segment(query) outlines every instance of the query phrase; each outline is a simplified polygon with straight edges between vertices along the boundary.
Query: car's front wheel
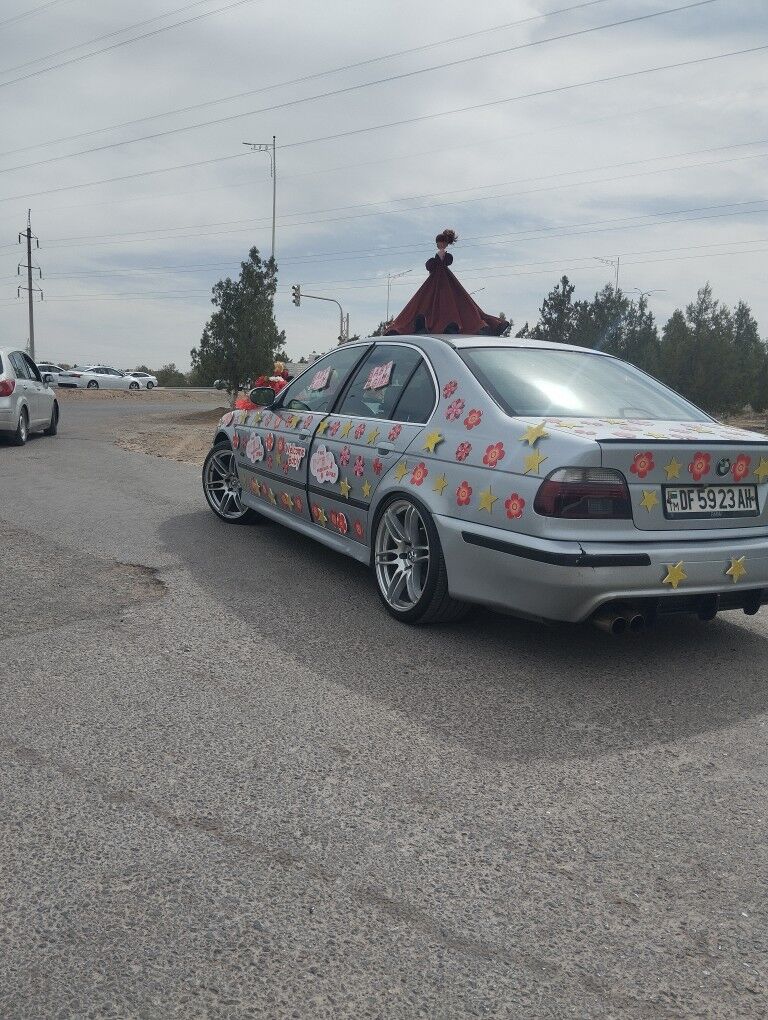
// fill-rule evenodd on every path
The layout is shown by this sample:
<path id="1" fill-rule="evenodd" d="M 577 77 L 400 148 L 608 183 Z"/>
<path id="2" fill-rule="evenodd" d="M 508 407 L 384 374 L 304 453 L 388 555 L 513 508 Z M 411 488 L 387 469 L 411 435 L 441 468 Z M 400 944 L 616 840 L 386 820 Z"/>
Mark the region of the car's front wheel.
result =
<path id="1" fill-rule="evenodd" d="M 237 524 L 253 523 L 261 518 L 256 512 L 242 503 L 242 488 L 238 473 L 234 452 L 228 441 L 223 440 L 215 445 L 209 452 L 205 460 L 202 471 L 202 477 L 204 493 L 209 506 L 218 517 L 228 523 Z"/>
<path id="2" fill-rule="evenodd" d="M 90 380 L 87 384 L 87 388 L 92 389 L 98 389 L 99 387 L 98 381 L 94 380 Z"/>
<path id="3" fill-rule="evenodd" d="M 435 524 L 427 509 L 405 496 L 394 496 L 383 505 L 377 516 L 374 532 L 373 560 L 379 592 L 386 609 L 395 618 L 407 623 L 437 623 L 454 621 L 467 614 L 469 606 L 449 596 L 446 566 Z"/>
<path id="4" fill-rule="evenodd" d="M 52 413 L 49 425 L 44 431 L 44 435 L 49 436 L 55 436 L 58 430 L 59 412 L 58 403 L 54 402 Z"/>
<path id="5" fill-rule="evenodd" d="M 147 390 L 151 390 L 154 386 L 154 383 L 150 381 L 148 381 L 146 385 Z"/>
<path id="6" fill-rule="evenodd" d="M 132 390 L 137 390 L 141 387 L 140 386 L 138 382 L 134 381 L 129 384 L 129 389 Z"/>

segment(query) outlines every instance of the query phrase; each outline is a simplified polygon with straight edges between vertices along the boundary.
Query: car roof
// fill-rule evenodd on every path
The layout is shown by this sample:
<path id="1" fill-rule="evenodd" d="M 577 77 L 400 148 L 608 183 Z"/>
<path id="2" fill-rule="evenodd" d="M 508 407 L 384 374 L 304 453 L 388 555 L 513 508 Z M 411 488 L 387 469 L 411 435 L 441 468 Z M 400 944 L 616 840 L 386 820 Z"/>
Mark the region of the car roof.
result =
<path id="1" fill-rule="evenodd" d="M 455 349 L 488 348 L 540 349 L 570 351 L 606 357 L 611 357 L 600 351 L 575 345 L 559 343 L 528 338 L 502 338 L 477 335 L 445 334 L 422 334 L 368 337 L 363 342 L 392 343 L 405 342 L 411 344 L 415 343 L 421 346 L 429 346 L 424 342 L 432 340 L 444 343 Z"/>

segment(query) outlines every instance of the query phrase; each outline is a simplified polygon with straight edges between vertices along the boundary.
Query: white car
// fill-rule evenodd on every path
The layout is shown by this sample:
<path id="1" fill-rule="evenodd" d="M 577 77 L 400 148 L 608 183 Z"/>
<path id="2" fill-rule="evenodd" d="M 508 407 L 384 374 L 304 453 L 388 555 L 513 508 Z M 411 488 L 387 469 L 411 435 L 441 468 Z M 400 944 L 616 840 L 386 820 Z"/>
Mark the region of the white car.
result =
<path id="1" fill-rule="evenodd" d="M 140 381 L 115 369 L 100 365 L 96 365 L 83 368 L 77 367 L 60 374 L 57 381 L 60 387 L 98 389 L 103 388 L 107 389 L 138 390 L 142 387 Z"/>
<path id="2" fill-rule="evenodd" d="M 0 348 L 0 432 L 18 447 L 25 444 L 31 431 L 41 431 L 50 437 L 57 434 L 59 419 L 59 405 L 55 395 L 49 384 L 50 378 L 48 373 L 43 374 L 24 351 L 12 348 Z"/>
<path id="3" fill-rule="evenodd" d="M 141 371 L 132 371 L 125 374 L 137 380 L 141 386 L 149 390 L 159 385 L 156 377 L 148 373 Z"/>
<path id="4" fill-rule="evenodd" d="M 58 379 L 61 374 L 66 372 L 67 370 L 53 363 L 46 363 L 38 362 L 37 365 L 41 375 L 50 375 L 52 378 L 51 385 L 58 385 Z"/>

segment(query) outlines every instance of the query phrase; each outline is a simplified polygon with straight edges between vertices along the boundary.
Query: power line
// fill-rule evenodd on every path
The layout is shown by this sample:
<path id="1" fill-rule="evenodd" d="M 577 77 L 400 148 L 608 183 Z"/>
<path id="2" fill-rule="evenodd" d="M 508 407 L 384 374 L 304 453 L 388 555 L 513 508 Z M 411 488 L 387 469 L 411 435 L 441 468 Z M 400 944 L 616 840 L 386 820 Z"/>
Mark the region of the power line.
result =
<path id="1" fill-rule="evenodd" d="M 524 49 L 633 23 L 640 22 L 717 2 L 721 0 L 696 0 L 689 4 L 606 24 L 533 41 L 494 51 L 410 71 L 309 96 L 286 101 L 274 105 L 162 131 L 132 139 L 95 146 L 78 152 L 51 157 L 3 169 L 0 173 L 7 173 L 53 163 L 80 156 L 221 124 L 235 121 L 258 114 L 280 110 L 327 98 L 331 98 L 380 85 L 412 78 L 420 75 L 496 57 Z M 764 46 L 639 71 L 631 72 L 555 88 L 538 91 L 448 112 L 464 112 L 538 96 L 553 94 L 594 84 L 602 84 L 638 75 L 685 66 L 768 48 Z M 280 148 L 291 148 L 324 139 L 314 139 L 280 145 Z M 447 115 L 443 113 L 414 118 L 401 122 L 408 123 Z M 339 137 L 380 128 L 370 127 L 327 137 Z M 240 3 L 254 0 L 239 0 Z"/>
<path id="2" fill-rule="evenodd" d="M 58 6 L 63 3 L 71 3 L 73 0 L 48 0 L 50 1 L 37 7 L 10 17 L 0 21 L 0 29 L 7 26 L 35 16 L 53 7 Z"/>
<path id="3" fill-rule="evenodd" d="M 30 72 L 8 81 L 0 82 L 0 88 L 20 83 L 53 70 L 81 62 L 95 56 L 121 47 L 203 19 L 254 2 L 264 2 L 264 0 L 237 0 L 213 11 L 204 12 L 171 25 L 161 27 L 126 40 L 120 41 L 91 52 Z M 195 3 L 170 13 L 166 17 L 185 9 L 200 5 Z M 154 21 L 161 19 L 155 18 L 149 20 Z M 199 0 L 200 3 L 207 0 Z"/>
<path id="4" fill-rule="evenodd" d="M 386 54 L 349 64 L 235 94 L 132 120 L 11 150 L 0 153 L 0 158 L 21 152 L 88 137 L 106 132 L 135 126 L 155 120 L 190 112 L 233 101 L 281 88 L 289 87 L 320 78 L 437 47 L 487 34 L 499 32 L 521 25 L 608 2 L 610 0 L 588 0 L 582 3 L 511 22 Z"/>

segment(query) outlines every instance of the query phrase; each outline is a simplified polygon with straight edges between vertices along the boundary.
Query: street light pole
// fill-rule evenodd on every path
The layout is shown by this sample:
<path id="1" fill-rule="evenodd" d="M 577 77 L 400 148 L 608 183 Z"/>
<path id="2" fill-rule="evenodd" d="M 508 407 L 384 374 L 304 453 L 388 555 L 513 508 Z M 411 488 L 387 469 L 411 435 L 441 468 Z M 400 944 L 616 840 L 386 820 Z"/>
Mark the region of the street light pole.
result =
<path id="1" fill-rule="evenodd" d="M 389 310 L 390 304 L 391 284 L 392 280 L 399 278 L 413 271 L 409 269 L 395 274 L 387 273 L 387 301 L 385 322 L 389 322 Z"/>
<path id="2" fill-rule="evenodd" d="M 270 160 L 270 171 L 273 183 L 272 220 L 272 233 L 271 258 L 274 259 L 275 255 L 276 204 L 276 138 L 273 134 L 272 143 L 259 143 L 243 142 L 243 144 L 250 147 L 253 152 L 265 152 L 268 156 Z"/>
<path id="3" fill-rule="evenodd" d="M 593 257 L 598 261 L 615 269 L 615 290 L 618 291 L 619 285 L 620 255 L 615 258 Z"/>
<path id="4" fill-rule="evenodd" d="M 667 293 L 666 289 L 661 288 L 657 288 L 649 290 L 644 291 L 636 287 L 632 288 L 632 292 L 636 292 L 640 300 L 648 297 L 653 294 L 658 293 Z"/>

